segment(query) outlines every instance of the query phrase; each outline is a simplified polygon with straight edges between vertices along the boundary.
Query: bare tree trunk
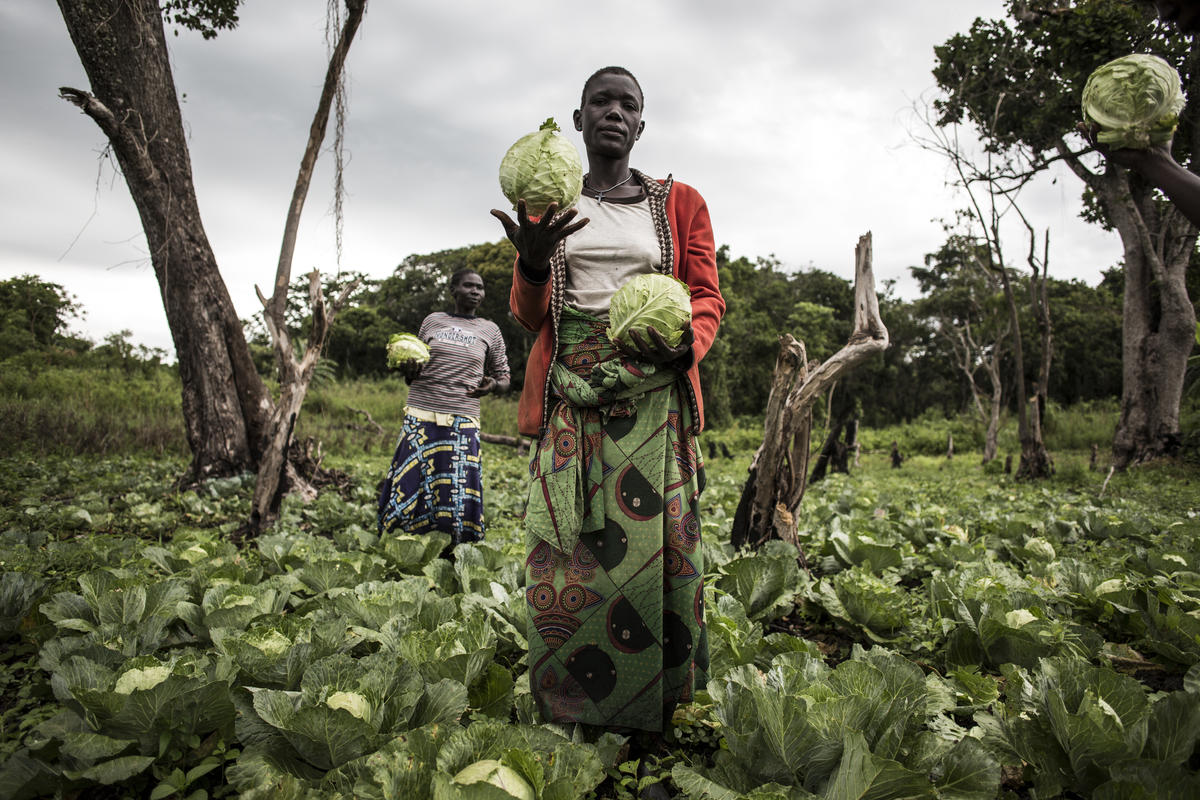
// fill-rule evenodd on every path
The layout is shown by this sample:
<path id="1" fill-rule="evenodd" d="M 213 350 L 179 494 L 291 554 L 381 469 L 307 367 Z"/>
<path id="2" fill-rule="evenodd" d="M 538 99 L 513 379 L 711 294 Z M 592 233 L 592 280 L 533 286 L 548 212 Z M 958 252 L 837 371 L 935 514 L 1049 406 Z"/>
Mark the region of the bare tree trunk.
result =
<path id="1" fill-rule="evenodd" d="M 529 445 L 529 440 L 521 436 L 510 436 L 506 435 L 481 432 L 479 435 L 482 442 L 507 446 L 516 448 L 518 455 L 523 455 L 527 452 Z M 715 450 L 709 452 L 715 453 Z"/>
<path id="2" fill-rule="evenodd" d="M 104 133 L 118 162 L 140 217 L 178 359 L 182 389 L 182 408 L 187 438 L 193 457 L 185 483 L 254 469 L 261 453 L 271 406 L 270 396 L 255 369 L 243 332 L 205 233 L 195 195 L 189 155 L 157 0 L 58 0 L 60 11 L 91 85 L 91 93 L 63 86 L 60 95 L 80 108 Z"/>
<path id="3" fill-rule="evenodd" d="M 969 322 L 965 322 L 948 337 L 958 366 L 967 379 L 976 411 L 985 425 L 985 444 L 981 462 L 985 464 L 996 458 L 998 450 L 998 436 L 1000 427 L 1003 396 L 1003 385 L 1000 368 L 1004 353 L 1003 344 L 1011 329 L 1010 322 L 1001 328 L 990 348 L 976 342 Z M 986 410 L 983 402 L 981 389 L 975 381 L 976 359 L 987 374 L 992 389 Z"/>
<path id="4" fill-rule="evenodd" d="M 809 479 L 810 484 L 817 483 L 823 480 L 832 463 L 836 472 L 839 460 L 845 460 L 842 455 L 843 447 L 840 441 L 845 424 L 841 420 L 828 426 L 827 434 L 820 450 Z"/>
<path id="5" fill-rule="evenodd" d="M 860 238 L 855 251 L 855 327 L 848 343 L 828 360 L 810 369 L 804 346 L 789 334 L 783 335 L 765 415 L 763 443 L 754 455 L 734 520 L 731 538 L 735 546 L 749 545 L 756 548 L 772 538 L 784 539 L 800 548 L 795 518 L 807 485 L 807 469 L 812 407 L 833 382 L 874 354 L 886 348 L 889 342 L 888 333 L 880 317 L 872 267 L 872 240 L 869 232 Z"/>
<path id="6" fill-rule="evenodd" d="M 1013 336 L 1013 354 L 1018 413 L 1018 429 L 1021 448 L 1021 456 L 1017 472 L 1017 478 L 1038 479 L 1048 477 L 1052 471 L 1051 462 L 1042 439 L 1039 425 L 1030 423 L 1028 401 L 1025 384 L 1023 340 L 1014 292 L 1004 256 L 1000 231 L 1000 220 L 1003 214 L 997 205 L 999 197 L 1025 219 L 1016 203 L 1015 193 L 1005 194 L 1000 187 L 989 156 L 988 169 L 968 178 L 968 166 L 961 154 L 954 150 L 950 154 L 970 198 L 975 216 L 985 232 L 986 256 L 982 266 L 997 276 L 1003 289 Z M 984 182 L 987 193 L 987 213 L 972 188 L 972 182 Z"/>
<path id="7" fill-rule="evenodd" d="M 999 365 L 994 363 L 995 375 L 989 372 L 992 376 L 992 394 L 990 402 L 990 411 L 987 421 L 987 425 L 985 433 L 985 445 L 982 460 L 985 464 L 995 459 L 998 453 L 998 438 L 1001 422 L 1002 400 L 1002 384 L 999 374 Z"/>
<path id="8" fill-rule="evenodd" d="M 1021 455 L 1016 474 L 1017 478 L 1038 479 L 1048 477 L 1052 471 L 1036 416 L 1031 422 L 1029 410 L 1030 404 L 1025 384 L 1023 344 L 1015 298 L 1011 282 L 1001 260 L 999 270 L 1013 326 L 1013 352 L 1015 364 L 1015 377 L 1018 411 L 1018 433 L 1021 446 Z"/>
<path id="9" fill-rule="evenodd" d="M 312 329 L 301 358 L 297 359 L 286 325 L 285 315 L 294 249 L 301 214 L 330 115 L 330 109 L 341 82 L 346 58 L 365 11 L 366 0 L 345 0 L 348 15 L 329 63 L 322 92 L 310 130 L 310 136 L 302 159 L 286 221 L 272 297 L 258 296 L 264 307 L 264 321 L 272 339 L 280 378 L 280 396 L 270 422 L 268 441 L 259 465 L 247 534 L 258 534 L 277 518 L 283 495 L 291 489 L 310 497 L 316 494 L 288 463 L 288 454 L 294 428 L 317 364 L 325 345 L 332 319 L 359 283 L 351 280 L 327 309 L 324 299 L 319 272 L 314 269 L 309 275 L 309 297 L 312 314 Z"/>
<path id="10" fill-rule="evenodd" d="M 1034 387 L 1034 412 L 1037 424 L 1037 437 L 1041 438 L 1044 427 L 1053 354 L 1053 333 L 1048 295 L 1049 228 L 1045 232 L 1043 238 L 1043 249 L 1040 261 L 1037 255 L 1037 233 L 1022 212 L 1016 207 L 1027 229 L 1030 244 L 1026 262 L 1031 270 L 1029 285 L 1030 303 L 1041 339 L 1041 354 L 1038 372 L 1038 379 Z"/>

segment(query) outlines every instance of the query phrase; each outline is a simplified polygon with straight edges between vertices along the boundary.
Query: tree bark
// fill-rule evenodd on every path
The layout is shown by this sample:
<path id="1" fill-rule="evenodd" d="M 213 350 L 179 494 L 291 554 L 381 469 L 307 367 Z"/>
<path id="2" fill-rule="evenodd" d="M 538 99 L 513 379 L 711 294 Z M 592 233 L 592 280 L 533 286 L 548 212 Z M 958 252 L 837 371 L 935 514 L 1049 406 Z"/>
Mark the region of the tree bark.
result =
<path id="1" fill-rule="evenodd" d="M 139 214 L 178 359 L 186 436 L 193 456 L 185 482 L 238 473 L 256 467 L 272 405 L 266 388 L 256 371 L 241 326 L 206 236 L 195 195 L 189 155 L 157 0 L 58 0 L 60 11 L 91 85 L 91 93 L 63 86 L 60 95 L 80 108 L 103 131 L 119 164 Z"/>
<path id="2" fill-rule="evenodd" d="M 1003 344 L 1011 329 L 1011 323 L 1006 324 L 999 330 L 990 348 L 977 344 L 968 321 L 959 326 L 947 338 L 951 344 L 957 365 L 966 377 L 976 410 L 980 418 L 985 424 L 985 443 L 981 462 L 986 465 L 997 456 L 1003 397 L 1003 385 L 1001 373 L 1001 365 L 1004 353 Z M 983 400 L 983 392 L 977 383 L 975 373 L 979 366 L 983 368 L 989 378 L 991 389 L 989 404 L 985 410 Z"/>
<path id="3" fill-rule="evenodd" d="M 1157 458 L 1177 455 L 1181 446 L 1180 411 L 1188 357 L 1194 344 L 1195 310 L 1187 294 L 1186 275 L 1197 240 L 1197 228 L 1172 205 L 1159 201 L 1152 186 L 1110 161 L 1102 174 L 1090 171 L 1061 139 L 1056 146 L 1065 163 L 1098 195 L 1122 240 L 1124 288 L 1122 340 L 1122 388 L 1121 411 L 1113 441 L 1113 466 L 1119 470 Z M 1200 145 L 1200 126 L 1193 126 L 1192 152 Z M 1185 87 L 1188 97 L 1200 92 L 1200 79 Z M 1191 59 L 1200 60 L 1200 42 L 1193 42 Z M 1196 172 L 1196 159 L 1189 168 Z"/>
<path id="4" fill-rule="evenodd" d="M 529 441 L 524 437 L 482 432 L 479 434 L 481 442 L 503 445 L 516 448 L 519 455 L 528 451 Z"/>
<path id="5" fill-rule="evenodd" d="M 1164 456 L 1177 455 L 1181 443 L 1180 410 L 1188 357 L 1194 344 L 1195 310 L 1187 295 L 1186 273 L 1197 238 L 1197 230 L 1172 208 L 1164 215 L 1152 196 L 1134 197 L 1125 171 L 1111 167 L 1103 182 L 1103 197 L 1116 224 L 1124 246 L 1124 291 L 1122 340 L 1123 376 L 1121 411 L 1113 443 L 1114 466 L 1118 469 Z"/>
<path id="6" fill-rule="evenodd" d="M 1002 258 L 998 258 L 999 272 L 1012 323 L 1013 337 L 1014 376 L 1018 401 L 1018 434 L 1021 447 L 1021 454 L 1016 473 L 1017 479 L 1039 479 L 1049 477 L 1052 471 L 1049 456 L 1046 450 L 1035 410 L 1031 421 L 1030 403 L 1025 386 L 1023 340 L 1013 288 Z"/>
<path id="7" fill-rule="evenodd" d="M 834 471 L 838 471 L 838 464 L 844 464 L 844 446 L 840 441 L 844 427 L 842 420 L 830 425 L 809 478 L 809 485 L 822 481 L 832 465 Z"/>

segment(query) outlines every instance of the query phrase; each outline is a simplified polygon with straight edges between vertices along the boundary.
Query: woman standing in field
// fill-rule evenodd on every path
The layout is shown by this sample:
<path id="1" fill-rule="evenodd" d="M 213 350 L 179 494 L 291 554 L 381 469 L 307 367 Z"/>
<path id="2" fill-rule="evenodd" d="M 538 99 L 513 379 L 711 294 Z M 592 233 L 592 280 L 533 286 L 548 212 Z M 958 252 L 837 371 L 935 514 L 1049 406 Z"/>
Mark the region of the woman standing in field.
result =
<path id="1" fill-rule="evenodd" d="M 558 215 L 553 204 L 538 222 L 530 219 L 519 200 L 516 220 L 493 210 L 518 252 L 510 301 L 516 319 L 539 336 L 529 358 L 519 409 L 519 431 L 538 438 L 526 515 L 530 666 L 532 693 L 545 720 L 585 723 L 622 731 L 662 732 L 678 703 L 686 703 L 705 682 L 708 654 L 703 609 L 703 570 L 698 501 L 705 479 L 696 437 L 703 421 L 697 366 L 714 339 L 725 305 L 719 291 L 713 235 L 705 202 L 693 188 L 673 180 L 657 181 L 629 166 L 631 149 L 643 131 L 643 93 L 635 77 L 622 67 L 606 67 L 587 79 L 574 122 L 584 141 L 589 169 L 578 205 Z M 652 271 L 674 276 L 691 287 L 692 322 L 679 345 L 671 348 L 653 328 L 634 352 L 619 352 L 605 335 L 610 297 L 630 277 Z M 614 387 L 596 380 L 599 374 L 621 376 Z"/>
<path id="2" fill-rule="evenodd" d="M 449 280 L 454 312 L 432 312 L 423 321 L 417 336 L 429 346 L 430 358 L 426 363 L 400 367 L 410 387 L 399 442 L 379 499 L 378 522 L 381 533 L 401 532 L 415 534 L 439 531 L 449 534 L 453 544 L 482 540 L 484 533 L 484 515 L 479 450 L 480 396 L 509 389 L 509 373 L 504 342 L 496 323 L 475 316 L 484 295 L 484 284 L 480 274 L 466 269 L 455 272 Z"/>

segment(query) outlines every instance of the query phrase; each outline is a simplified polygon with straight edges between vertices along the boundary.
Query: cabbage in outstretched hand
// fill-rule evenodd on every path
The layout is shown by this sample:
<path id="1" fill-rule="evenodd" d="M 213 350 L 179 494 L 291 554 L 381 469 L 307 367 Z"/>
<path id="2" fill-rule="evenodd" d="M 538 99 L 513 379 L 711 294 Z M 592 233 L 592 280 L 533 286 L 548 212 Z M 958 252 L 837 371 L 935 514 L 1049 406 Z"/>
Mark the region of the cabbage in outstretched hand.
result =
<path id="1" fill-rule="evenodd" d="M 399 333 L 392 335 L 389 339 L 387 347 L 387 364 L 389 368 L 396 368 L 408 364 L 424 364 L 430 359 L 430 352 L 428 346 L 418 337 L 408 333 Z"/>
<path id="2" fill-rule="evenodd" d="M 574 145 L 559 133 L 559 127 L 552 118 L 548 118 L 537 131 L 524 136 L 511 146 L 503 158 L 499 170 L 499 180 L 503 192 L 515 209 L 519 199 L 525 199 L 527 214 L 539 218 L 551 203 L 557 203 L 560 211 L 574 205 L 580 196 L 583 181 L 582 162 Z"/>
<path id="3" fill-rule="evenodd" d="M 1083 90 L 1082 107 L 1085 122 L 1099 126 L 1096 138 L 1098 142 L 1112 147 L 1141 149 L 1170 141 L 1185 103 L 1179 74 L 1171 65 L 1157 56 L 1146 54 L 1133 54 L 1113 60 L 1096 69 L 1089 78 Z"/>
<path id="4" fill-rule="evenodd" d="M 654 327 L 672 348 L 680 343 L 684 329 L 691 319 L 690 290 L 686 284 L 672 277 L 657 273 L 638 275 L 626 282 L 613 296 L 610 302 L 608 335 L 611 341 L 623 347 L 635 347 L 631 334 L 634 330 L 645 344 L 652 344 L 647 328 Z"/>

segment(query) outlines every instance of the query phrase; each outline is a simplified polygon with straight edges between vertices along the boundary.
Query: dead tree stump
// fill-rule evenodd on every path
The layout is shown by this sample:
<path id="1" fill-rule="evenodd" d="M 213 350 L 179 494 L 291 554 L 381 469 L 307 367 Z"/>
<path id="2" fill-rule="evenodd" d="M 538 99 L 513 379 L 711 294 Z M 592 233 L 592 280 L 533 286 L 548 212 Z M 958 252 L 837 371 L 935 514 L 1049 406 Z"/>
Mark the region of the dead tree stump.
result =
<path id="1" fill-rule="evenodd" d="M 747 545 L 755 549 L 774 537 L 790 542 L 801 550 L 795 518 L 806 488 L 812 406 L 836 380 L 874 354 L 885 349 L 889 344 L 888 332 L 880 317 L 872 268 L 872 240 L 869 232 L 859 239 L 855 253 L 855 326 L 847 344 L 822 364 L 808 364 L 805 346 L 789 334 L 783 334 L 765 415 L 763 442 L 754 455 L 733 523 L 732 542 L 736 548 Z"/>

